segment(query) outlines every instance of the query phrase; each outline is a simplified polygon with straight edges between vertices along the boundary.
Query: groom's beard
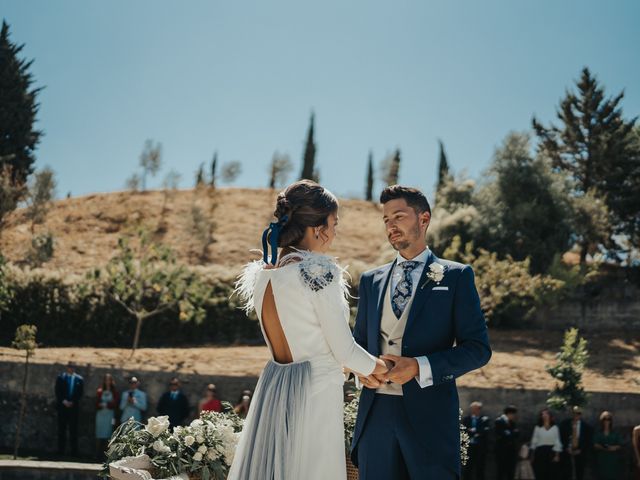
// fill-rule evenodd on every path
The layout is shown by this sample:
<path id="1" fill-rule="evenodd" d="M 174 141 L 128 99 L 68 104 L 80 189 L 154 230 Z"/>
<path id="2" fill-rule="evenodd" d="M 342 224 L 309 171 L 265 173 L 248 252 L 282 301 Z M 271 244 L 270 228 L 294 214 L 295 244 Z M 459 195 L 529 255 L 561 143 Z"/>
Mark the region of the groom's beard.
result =
<path id="1" fill-rule="evenodd" d="M 408 238 L 403 238 L 393 242 L 390 241 L 391 246 L 397 251 L 405 250 L 411 246 L 420 236 L 420 230 L 419 225 L 416 224 L 407 235 L 401 234 L 404 237 L 410 237 Z"/>

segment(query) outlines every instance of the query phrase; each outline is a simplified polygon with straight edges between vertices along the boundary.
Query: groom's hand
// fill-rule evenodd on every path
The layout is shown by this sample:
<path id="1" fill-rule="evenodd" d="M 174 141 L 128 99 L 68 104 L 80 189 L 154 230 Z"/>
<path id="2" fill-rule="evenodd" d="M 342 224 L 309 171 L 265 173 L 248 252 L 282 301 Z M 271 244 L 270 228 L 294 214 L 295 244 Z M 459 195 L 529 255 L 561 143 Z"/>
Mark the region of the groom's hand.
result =
<path id="1" fill-rule="evenodd" d="M 366 377 L 362 376 L 357 376 L 360 382 L 365 388 L 376 389 L 383 385 L 382 384 L 386 382 L 382 377 L 382 375 L 376 375 L 372 374 Z"/>
<path id="2" fill-rule="evenodd" d="M 386 367 L 386 372 L 381 372 L 378 374 L 373 374 L 373 373 L 368 376 L 364 376 L 358 375 L 358 379 L 363 386 L 372 389 L 376 389 L 383 385 L 383 384 L 388 382 L 387 381 L 384 375 L 394 367 L 394 362 L 380 358 L 384 363 Z"/>
<path id="3" fill-rule="evenodd" d="M 397 384 L 402 385 L 419 376 L 419 365 L 417 359 L 410 357 L 404 357 L 387 354 L 380 357 L 384 360 L 393 362 L 395 365 L 388 373 L 384 375 L 385 379 Z"/>

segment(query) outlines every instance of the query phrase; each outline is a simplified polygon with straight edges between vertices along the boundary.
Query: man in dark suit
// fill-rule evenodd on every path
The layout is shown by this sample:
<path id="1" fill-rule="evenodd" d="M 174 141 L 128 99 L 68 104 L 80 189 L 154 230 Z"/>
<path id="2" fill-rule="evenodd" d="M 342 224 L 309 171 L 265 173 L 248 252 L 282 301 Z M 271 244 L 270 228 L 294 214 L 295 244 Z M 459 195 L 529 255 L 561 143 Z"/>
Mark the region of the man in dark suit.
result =
<path id="1" fill-rule="evenodd" d="M 496 439 L 495 448 L 497 464 L 497 480 L 513 480 L 514 478 L 518 455 L 518 444 L 520 433 L 517 427 L 516 418 L 517 420 L 517 410 L 515 406 L 511 405 L 504 408 L 504 414 L 497 418 L 495 422 L 495 433 Z"/>
<path id="2" fill-rule="evenodd" d="M 460 474 L 459 402 L 455 379 L 460 376 L 487 363 L 491 355 L 486 324 L 482 313 L 471 267 L 437 258 L 427 247 L 425 237 L 432 213 L 426 197 L 417 189 L 395 185 L 382 191 L 383 218 L 389 242 L 398 253 L 394 262 L 364 273 L 360 279 L 358 311 L 354 331 L 356 341 L 373 355 L 378 356 L 393 364 L 393 368 L 383 376 L 358 377 L 363 386 L 352 444 L 351 458 L 358 467 L 361 480 L 457 479 Z"/>
<path id="3" fill-rule="evenodd" d="M 470 440 L 468 452 L 468 459 L 466 464 L 463 469 L 463 480 L 484 480 L 485 476 L 485 465 L 487 450 L 488 435 L 490 430 L 490 421 L 489 417 L 481 414 L 482 402 L 475 401 L 470 404 L 470 414 L 464 417 L 462 421 Z"/>
<path id="4" fill-rule="evenodd" d="M 185 394 L 180 389 L 180 384 L 179 379 L 174 377 L 170 381 L 169 386 L 170 390 L 164 393 L 160 398 L 157 409 L 159 415 L 168 415 L 171 428 L 182 425 L 188 417 L 190 409 L 188 400 Z"/>
<path id="5" fill-rule="evenodd" d="M 58 416 L 58 455 L 64 455 L 66 443 L 67 431 L 69 431 L 69 437 L 71 453 L 73 456 L 77 456 L 79 403 L 83 393 L 84 382 L 82 377 L 75 372 L 75 365 L 70 361 L 66 368 L 66 372 L 59 374 L 56 380 L 55 387 L 56 404 Z"/>
<path id="6" fill-rule="evenodd" d="M 562 478 L 568 480 L 583 480 L 586 462 L 593 444 L 593 428 L 582 419 L 582 409 L 578 406 L 572 407 L 572 418 L 565 419 L 560 425 L 560 435 L 563 446 L 562 461 Z"/>

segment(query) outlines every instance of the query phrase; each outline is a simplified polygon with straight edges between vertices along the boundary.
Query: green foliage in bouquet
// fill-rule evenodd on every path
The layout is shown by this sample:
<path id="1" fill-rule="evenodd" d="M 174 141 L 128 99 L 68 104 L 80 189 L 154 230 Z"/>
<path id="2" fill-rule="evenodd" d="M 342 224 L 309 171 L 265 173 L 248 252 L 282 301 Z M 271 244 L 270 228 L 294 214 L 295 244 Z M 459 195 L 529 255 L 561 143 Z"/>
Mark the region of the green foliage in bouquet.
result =
<path id="1" fill-rule="evenodd" d="M 204 412 L 188 426 L 174 428 L 170 431 L 168 416 L 151 417 L 145 425 L 130 419 L 115 430 L 109 442 L 104 467 L 101 475 L 108 478 L 109 464 L 124 458 L 147 454 L 150 458 L 154 475 L 162 478 L 186 473 L 191 477 L 196 477 L 202 480 L 225 480 L 232 462 L 243 422 L 232 410 L 226 413 Z"/>

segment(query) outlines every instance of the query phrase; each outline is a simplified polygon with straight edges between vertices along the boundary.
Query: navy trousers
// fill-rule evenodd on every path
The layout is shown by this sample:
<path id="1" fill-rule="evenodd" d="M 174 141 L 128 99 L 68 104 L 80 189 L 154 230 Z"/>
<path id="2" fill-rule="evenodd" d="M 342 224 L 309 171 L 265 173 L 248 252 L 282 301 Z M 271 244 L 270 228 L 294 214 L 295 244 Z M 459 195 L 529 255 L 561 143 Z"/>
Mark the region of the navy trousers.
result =
<path id="1" fill-rule="evenodd" d="M 440 465 L 429 463 L 424 448 L 416 439 L 416 433 L 405 410 L 402 397 L 392 395 L 376 394 L 357 446 L 357 454 L 360 480 L 455 480 L 459 477 L 452 471 Z"/>

